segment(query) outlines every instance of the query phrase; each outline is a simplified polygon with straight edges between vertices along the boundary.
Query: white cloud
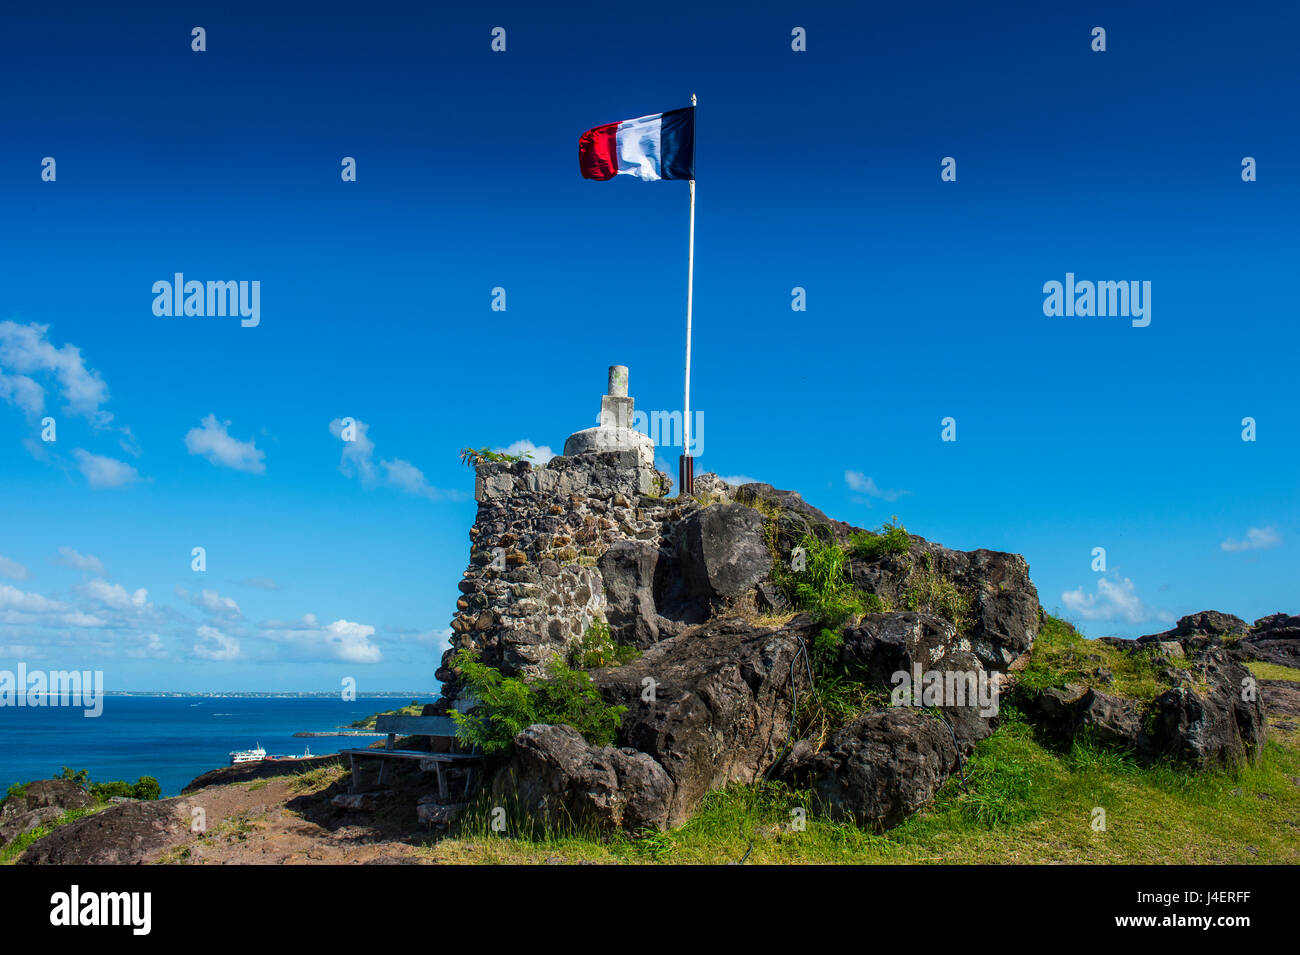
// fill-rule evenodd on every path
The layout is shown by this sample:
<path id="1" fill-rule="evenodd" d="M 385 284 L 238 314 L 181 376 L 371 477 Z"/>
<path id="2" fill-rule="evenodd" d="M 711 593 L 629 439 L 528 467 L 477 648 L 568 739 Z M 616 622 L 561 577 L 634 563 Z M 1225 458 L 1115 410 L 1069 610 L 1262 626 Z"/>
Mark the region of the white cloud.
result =
<path id="1" fill-rule="evenodd" d="M 246 578 L 240 583 L 252 588 L 269 591 L 278 591 L 284 588 L 277 581 L 270 577 L 254 577 L 252 578 Z"/>
<path id="2" fill-rule="evenodd" d="M 101 408 L 110 398 L 107 386 L 99 374 L 86 366 L 79 349 L 69 343 L 57 348 L 46 337 L 50 326 L 33 323 L 26 325 L 4 320 L 0 325 L 0 368 L 12 374 L 0 375 L 0 396 L 33 415 L 43 411 L 44 390 L 30 375 L 49 374 L 61 391 L 67 412 L 85 418 L 98 426 L 106 426 L 112 419 L 112 415 Z"/>
<path id="3" fill-rule="evenodd" d="M 150 658 L 159 659 L 166 658 L 168 654 L 160 637 L 157 633 L 140 634 L 135 641 L 137 645 L 126 648 L 126 656 L 133 659 Z"/>
<path id="4" fill-rule="evenodd" d="M 188 603 L 215 615 L 237 618 L 243 616 L 235 599 L 223 597 L 215 591 L 206 588 L 197 593 L 192 593 L 177 584 L 175 590 L 176 594 Z"/>
<path id="5" fill-rule="evenodd" d="M 0 624 L 12 627 L 29 627 L 46 628 L 53 627 L 98 628 L 106 626 L 106 621 L 97 616 L 80 611 L 63 602 L 32 592 L 25 591 L 0 583 Z"/>
<path id="6" fill-rule="evenodd" d="M 84 591 L 92 598 L 107 607 L 118 610 L 142 610 L 150 607 L 147 601 L 147 591 L 144 587 L 129 593 L 121 584 L 110 583 L 102 578 L 94 578 L 84 585 Z"/>
<path id="7" fill-rule="evenodd" d="M 29 571 L 25 566 L 18 562 L 9 558 L 0 555 L 0 575 L 11 579 L 20 580 L 26 579 L 29 575 Z"/>
<path id="8" fill-rule="evenodd" d="M 107 573 L 100 559 L 91 555 L 83 555 L 71 548 L 66 546 L 59 549 L 59 556 L 56 560 L 56 564 L 74 569 L 92 572 L 102 577 Z"/>
<path id="9" fill-rule="evenodd" d="M 81 611 L 74 611 L 65 615 L 61 619 L 66 626 L 81 628 L 99 628 L 107 626 L 108 622 L 104 618 Z"/>
<path id="10" fill-rule="evenodd" d="M 423 472 L 405 460 L 399 459 L 381 461 L 381 466 L 384 470 L 388 484 L 408 493 L 433 499 L 438 499 L 443 495 L 439 490 L 429 484 Z"/>
<path id="11" fill-rule="evenodd" d="M 234 660 L 240 658 L 240 641 L 211 626 L 204 625 L 197 629 L 198 642 L 193 645 L 193 653 L 200 658 L 215 661 L 222 662 Z"/>
<path id="12" fill-rule="evenodd" d="M 381 460 L 377 466 L 374 460 L 374 444 L 368 435 L 369 425 L 359 419 L 351 419 L 350 440 L 345 440 L 345 419 L 333 419 L 329 425 L 330 433 L 342 440 L 343 448 L 339 469 L 345 476 L 358 478 L 365 487 L 383 486 L 392 487 L 413 495 L 435 500 L 446 499 L 457 500 L 464 499 L 465 495 L 459 492 L 440 489 L 430 484 L 422 471 L 407 460 L 396 458 Z"/>
<path id="13" fill-rule="evenodd" d="M 306 614 L 299 623 L 288 624 L 271 621 L 263 624 L 263 635 L 275 641 L 292 647 L 309 660 L 337 660 L 354 663 L 374 663 L 382 661 L 381 649 L 371 641 L 376 627 L 340 619 L 322 627 L 314 614 Z"/>
<path id="14" fill-rule="evenodd" d="M 204 456 L 210 463 L 250 473 L 259 474 L 265 473 L 264 452 L 256 448 L 254 440 L 240 441 L 228 433 L 229 421 L 221 422 L 212 413 L 201 420 L 202 427 L 191 429 L 185 436 L 185 446 L 190 454 Z"/>
<path id="15" fill-rule="evenodd" d="M 375 632 L 375 627 L 340 619 L 328 625 L 326 629 L 329 635 L 329 642 L 334 646 L 339 659 L 347 662 L 368 663 L 379 662 L 382 658 L 379 648 L 369 641 Z"/>
<path id="16" fill-rule="evenodd" d="M 1226 539 L 1221 544 L 1221 549 L 1228 552 L 1269 549 L 1279 546 L 1282 542 L 1282 537 L 1273 526 L 1261 528 L 1249 528 L 1244 539 Z"/>
<path id="17" fill-rule="evenodd" d="M 450 647 L 451 641 L 454 631 L 449 627 L 437 628 L 426 631 L 402 630 L 394 628 L 389 628 L 389 632 L 397 633 L 401 642 L 412 642 L 436 647 L 439 659 L 442 651 Z"/>
<path id="18" fill-rule="evenodd" d="M 756 483 L 761 483 L 755 478 L 741 474 L 742 475 L 719 476 L 720 480 L 733 487 L 737 487 L 745 484 Z"/>
<path id="19" fill-rule="evenodd" d="M 77 460 L 79 468 L 92 488 L 120 487 L 133 483 L 139 479 L 139 475 L 135 468 L 126 463 L 77 448 L 72 452 Z"/>
<path id="20" fill-rule="evenodd" d="M 74 599 L 66 600 L 0 585 L 0 634 L 11 644 L 29 645 L 38 649 L 30 658 L 55 660 L 93 656 L 155 657 L 166 654 L 155 631 L 162 616 L 148 603 L 146 590 L 142 588 L 133 592 L 97 577 L 73 589 Z"/>
<path id="21" fill-rule="evenodd" d="M 516 456 L 532 455 L 526 459 L 536 466 L 542 466 L 556 456 L 555 452 L 548 446 L 538 446 L 526 439 L 520 439 L 506 447 L 492 449 L 496 452 Z"/>
<path id="22" fill-rule="evenodd" d="M 344 419 L 333 419 L 329 425 L 330 433 L 344 442 L 339 469 L 346 476 L 359 478 L 363 484 L 369 484 L 375 481 L 375 468 L 373 462 L 374 443 L 368 436 L 368 424 L 358 419 L 352 419 L 348 432 L 351 437 L 344 439 L 345 430 Z"/>
<path id="23" fill-rule="evenodd" d="M 61 612 L 68 609 L 66 605 L 58 601 L 53 600 L 36 593 L 24 591 L 7 584 L 0 584 L 0 610 L 15 611 L 26 613 L 40 613 Z"/>
<path id="24" fill-rule="evenodd" d="M 34 379 L 21 375 L 7 375 L 0 371 L 0 400 L 8 401 L 33 418 L 40 417 L 44 409 L 44 390 Z"/>
<path id="25" fill-rule="evenodd" d="M 846 483 L 851 490 L 889 502 L 893 502 L 910 492 L 903 490 L 888 490 L 879 488 L 874 480 L 861 472 L 846 470 L 844 475 Z"/>
<path id="26" fill-rule="evenodd" d="M 1129 578 L 1117 579 L 1098 577 L 1096 594 L 1086 594 L 1082 587 L 1062 593 L 1061 598 L 1066 608 L 1086 620 L 1120 621 L 1138 623 L 1161 615 L 1150 610 L 1137 595 L 1135 586 Z"/>
<path id="27" fill-rule="evenodd" d="M 130 428 L 125 426 L 118 429 L 122 437 L 119 438 L 119 444 L 124 451 L 134 457 L 140 457 L 141 453 L 141 449 Z"/>

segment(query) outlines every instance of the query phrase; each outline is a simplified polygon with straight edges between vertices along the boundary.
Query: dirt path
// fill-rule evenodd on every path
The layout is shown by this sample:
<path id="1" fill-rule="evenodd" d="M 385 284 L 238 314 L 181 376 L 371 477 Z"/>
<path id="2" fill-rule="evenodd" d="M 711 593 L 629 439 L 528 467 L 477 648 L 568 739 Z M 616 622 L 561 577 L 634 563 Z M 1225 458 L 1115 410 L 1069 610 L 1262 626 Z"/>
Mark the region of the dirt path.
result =
<path id="1" fill-rule="evenodd" d="M 201 810 L 206 822 L 206 833 L 193 833 L 180 843 L 147 853 L 142 861 L 200 864 L 332 864 L 419 863 L 420 854 L 408 835 L 395 838 L 370 825 L 323 825 L 304 816 L 299 808 L 290 808 L 290 804 L 322 801 L 296 789 L 291 776 L 207 788 L 176 800 L 175 812 L 185 825 L 193 818 L 195 809 Z"/>
<path id="2" fill-rule="evenodd" d="M 274 767 L 250 771 L 219 771 L 202 778 L 203 788 L 156 802 L 131 802 L 114 805 L 61 827 L 31 846 L 21 861 L 25 863 L 66 864 L 407 864 L 433 861 L 424 845 L 433 841 L 433 834 L 416 824 L 414 794 L 397 794 L 382 811 L 365 814 L 333 807 L 330 797 L 345 790 L 346 771 L 325 761 L 304 773 L 273 776 Z"/>

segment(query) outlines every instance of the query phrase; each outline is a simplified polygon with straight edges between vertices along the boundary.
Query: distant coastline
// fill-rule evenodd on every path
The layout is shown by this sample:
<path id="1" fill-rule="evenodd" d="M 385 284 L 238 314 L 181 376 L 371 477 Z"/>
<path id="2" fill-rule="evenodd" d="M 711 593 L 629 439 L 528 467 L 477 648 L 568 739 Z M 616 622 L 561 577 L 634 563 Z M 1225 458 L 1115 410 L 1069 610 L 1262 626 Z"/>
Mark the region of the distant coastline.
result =
<path id="1" fill-rule="evenodd" d="M 427 690 L 422 693 L 358 694 L 356 699 L 341 700 L 339 694 L 239 693 L 119 693 L 108 700 L 99 719 L 86 719 L 78 708 L 48 706 L 0 707 L 0 726 L 22 737 L 24 745 L 11 747 L 0 761 L 0 796 L 12 784 L 52 778 L 68 767 L 74 772 L 85 769 L 95 781 L 134 780 L 146 775 L 158 780 L 163 796 L 176 795 L 196 777 L 229 764 L 229 753 L 261 746 L 269 753 L 303 753 L 304 739 L 296 734 L 329 734 L 309 739 L 313 755 L 325 756 L 358 743 L 351 724 L 379 712 L 409 706 L 413 699 L 431 703 L 435 698 Z"/>

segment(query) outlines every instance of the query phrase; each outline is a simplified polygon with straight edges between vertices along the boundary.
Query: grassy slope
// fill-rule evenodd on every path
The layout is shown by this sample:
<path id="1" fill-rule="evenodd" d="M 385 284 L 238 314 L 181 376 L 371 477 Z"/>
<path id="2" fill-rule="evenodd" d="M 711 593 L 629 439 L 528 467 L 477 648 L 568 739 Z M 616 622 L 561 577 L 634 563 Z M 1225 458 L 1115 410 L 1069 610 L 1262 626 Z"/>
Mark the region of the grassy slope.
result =
<path id="1" fill-rule="evenodd" d="M 1168 768 L 1141 770 L 1123 758 L 1077 746 L 1068 753 L 1055 752 L 1038 743 L 1026 723 L 1010 722 L 980 745 L 967 771 L 968 790 L 957 780 L 950 781 L 933 806 L 881 836 L 811 814 L 804 832 L 790 831 L 790 809 L 801 801 L 776 789 L 736 786 L 710 796 L 701 812 L 683 828 L 642 841 L 585 837 L 517 839 L 487 834 L 445 840 L 426 850 L 434 860 L 449 862 L 543 862 L 554 858 L 569 861 L 712 863 L 739 860 L 753 844 L 750 863 L 1046 863 L 1300 863 L 1300 751 L 1271 741 L 1259 766 L 1232 773 L 1187 774 Z M 1106 809 L 1106 832 L 1093 831 L 1091 823 L 1094 806 Z"/>
<path id="2" fill-rule="evenodd" d="M 1043 744 L 1009 706 L 1003 706 L 1004 726 L 979 744 L 962 780 L 951 779 L 932 806 L 887 833 L 877 834 L 809 812 L 805 831 L 791 830 L 791 810 L 809 802 L 776 786 L 734 786 L 707 797 L 699 813 L 683 828 L 637 840 L 589 835 L 519 838 L 491 833 L 481 819 L 469 819 L 461 836 L 428 845 L 422 852 L 432 861 L 489 864 L 593 861 L 612 863 L 722 863 L 746 859 L 750 863 L 1269 863 L 1300 864 L 1300 732 L 1270 725 L 1270 738 L 1260 765 L 1233 772 L 1194 774 L 1167 767 L 1140 769 L 1124 757 L 1078 745 L 1064 753 Z M 1036 659 L 1023 676 L 1035 684 L 1052 685 L 1088 674 L 1099 664 L 1116 672 L 1110 693 L 1119 687 L 1145 697 L 1156 687 L 1147 661 L 1125 662 L 1112 647 L 1083 639 L 1058 621 L 1050 621 L 1036 645 Z M 314 791 L 340 778 L 339 767 L 321 767 L 295 779 L 295 792 Z M 1262 678 L 1300 681 L 1300 670 L 1251 662 L 1250 669 Z M 0 863 L 11 862 L 37 837 L 35 833 L 0 851 Z M 1106 831 L 1092 830 L 1093 808 L 1106 810 Z M 249 784 L 260 789 L 267 779 Z"/>
<path id="3" fill-rule="evenodd" d="M 805 831 L 792 831 L 790 809 L 808 802 L 776 787 L 735 786 L 709 796 L 698 815 L 680 829 L 641 840 L 588 836 L 515 838 L 494 834 L 476 820 L 464 827 L 471 833 L 430 846 L 426 853 L 435 861 L 484 863 L 566 861 L 716 863 L 747 859 L 752 863 L 1300 863 L 1300 734 L 1273 729 L 1259 766 L 1200 775 L 1165 766 L 1142 770 L 1126 757 L 1078 745 L 1065 752 L 1046 745 L 1005 705 L 1003 727 L 978 745 L 963 781 L 951 779 L 932 806 L 885 834 L 876 834 L 809 812 Z M 1082 638 L 1064 623 L 1049 620 L 1024 679 L 1034 686 L 1060 685 L 1068 680 L 1085 681 L 1099 665 L 1115 673 L 1106 690 L 1150 698 L 1160 689 L 1155 660 L 1125 657 L 1112 647 Z M 1300 671 L 1265 673 L 1253 665 L 1259 677 L 1300 679 Z M 1093 831 L 1095 807 L 1105 809 L 1105 831 Z"/>
<path id="4" fill-rule="evenodd" d="M 378 717 L 382 715 L 407 716 L 422 716 L 424 704 L 414 701 L 410 704 L 396 709 L 373 714 L 350 724 L 350 728 L 374 730 L 376 726 Z"/>
<path id="5" fill-rule="evenodd" d="M 86 809 L 72 810 L 66 812 L 60 817 L 19 836 L 0 848 L 0 865 L 12 865 L 29 846 L 55 829 L 72 821 L 108 808 L 111 804 L 106 802 Z"/>
<path id="6" fill-rule="evenodd" d="M 1267 662 L 1255 661 L 1250 661 L 1245 664 L 1257 678 L 1266 679 L 1282 680 L 1292 682 L 1300 682 L 1300 669 L 1285 666 Z"/>

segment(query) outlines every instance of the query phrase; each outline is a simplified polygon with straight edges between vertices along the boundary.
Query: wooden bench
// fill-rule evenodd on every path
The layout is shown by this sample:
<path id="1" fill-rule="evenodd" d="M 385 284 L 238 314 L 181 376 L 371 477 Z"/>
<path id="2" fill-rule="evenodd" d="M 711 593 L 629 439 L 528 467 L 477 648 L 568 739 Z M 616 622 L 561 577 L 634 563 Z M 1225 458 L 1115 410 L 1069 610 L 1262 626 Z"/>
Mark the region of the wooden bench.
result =
<path id="1" fill-rule="evenodd" d="M 466 771 L 465 787 L 467 795 L 472 785 L 474 768 L 485 759 L 480 753 L 432 752 L 424 750 L 406 750 L 394 748 L 398 736 L 446 739 L 456 745 L 456 726 L 451 718 L 442 716 L 414 716 L 380 715 L 376 722 L 376 731 L 387 734 L 385 749 L 350 749 L 340 751 L 340 755 L 348 755 L 352 778 L 351 791 L 355 793 L 359 784 L 357 760 L 367 758 L 417 760 L 421 771 L 434 771 L 437 775 L 440 799 L 446 802 L 449 796 L 446 770 L 451 767 L 461 767 Z M 381 763 L 378 783 L 382 785 L 385 765 Z"/>

